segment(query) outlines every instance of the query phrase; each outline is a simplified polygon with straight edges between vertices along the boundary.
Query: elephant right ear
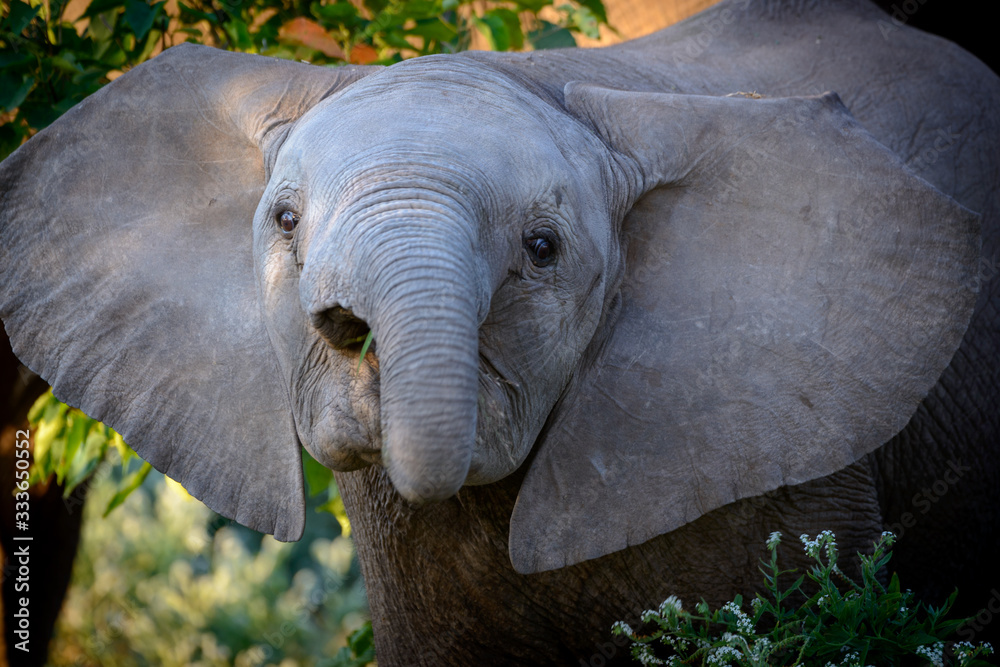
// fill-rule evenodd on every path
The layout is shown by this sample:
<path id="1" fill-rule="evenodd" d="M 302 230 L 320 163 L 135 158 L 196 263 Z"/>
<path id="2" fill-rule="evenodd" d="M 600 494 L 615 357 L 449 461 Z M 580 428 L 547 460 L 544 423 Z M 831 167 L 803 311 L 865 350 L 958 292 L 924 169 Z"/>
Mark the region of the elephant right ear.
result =
<path id="1" fill-rule="evenodd" d="M 593 127 L 613 150 L 636 200 L 623 223 L 624 270 L 616 308 L 608 313 L 606 334 L 596 337 L 590 363 L 581 369 L 549 419 L 521 488 L 511 519 L 510 552 L 516 570 L 533 573 L 595 558 L 673 530 L 731 502 L 830 475 L 879 447 L 901 430 L 948 365 L 962 339 L 975 304 L 980 218 L 918 177 L 854 120 L 835 94 L 809 98 L 758 99 L 627 92 L 571 83 L 565 88 L 567 108 Z"/>
<path id="2" fill-rule="evenodd" d="M 325 68 L 184 44 L 169 50 L 125 74 L 82 102 L 15 152 L 0 168 L 0 314 L 17 356 L 52 385 L 57 397 L 116 428 L 141 456 L 221 514 L 283 540 L 299 539 L 305 524 L 300 453 L 288 397 L 263 321 L 252 259 L 252 223 L 270 163 L 292 123 L 321 100 L 378 68 Z"/>

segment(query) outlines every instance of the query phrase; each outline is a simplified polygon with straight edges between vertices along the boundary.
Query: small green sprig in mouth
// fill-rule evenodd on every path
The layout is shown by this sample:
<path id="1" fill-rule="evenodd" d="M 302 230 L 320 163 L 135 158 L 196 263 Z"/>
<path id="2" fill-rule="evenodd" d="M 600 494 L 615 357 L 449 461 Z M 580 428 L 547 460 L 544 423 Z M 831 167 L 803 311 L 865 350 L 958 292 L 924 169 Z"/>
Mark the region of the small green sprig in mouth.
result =
<path id="1" fill-rule="evenodd" d="M 357 338 L 350 341 L 350 343 L 357 343 L 364 341 L 359 356 L 358 373 L 362 369 L 363 361 L 370 346 L 374 340 L 374 334 L 370 329 L 366 335 L 357 337 Z"/>

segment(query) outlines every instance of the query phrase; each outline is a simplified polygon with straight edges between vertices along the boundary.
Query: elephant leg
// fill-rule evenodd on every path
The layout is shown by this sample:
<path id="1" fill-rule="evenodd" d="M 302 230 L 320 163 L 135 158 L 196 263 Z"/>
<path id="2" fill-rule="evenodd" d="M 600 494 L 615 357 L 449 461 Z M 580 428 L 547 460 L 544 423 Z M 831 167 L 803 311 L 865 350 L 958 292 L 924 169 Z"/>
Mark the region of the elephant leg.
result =
<path id="1" fill-rule="evenodd" d="M 957 586 L 959 592 L 954 615 L 977 617 L 959 632 L 961 640 L 1000 642 L 1000 571 L 996 567 L 996 555 L 1000 549 L 1000 456 L 1000 372 L 997 365 L 1000 347 L 1000 278 L 984 286 L 991 291 L 991 299 L 980 307 L 969 333 L 947 372 L 906 428 L 882 449 L 871 455 L 879 470 L 881 500 L 887 528 L 900 536 L 890 566 L 899 574 L 903 585 L 911 588 L 929 604 L 939 605 Z"/>

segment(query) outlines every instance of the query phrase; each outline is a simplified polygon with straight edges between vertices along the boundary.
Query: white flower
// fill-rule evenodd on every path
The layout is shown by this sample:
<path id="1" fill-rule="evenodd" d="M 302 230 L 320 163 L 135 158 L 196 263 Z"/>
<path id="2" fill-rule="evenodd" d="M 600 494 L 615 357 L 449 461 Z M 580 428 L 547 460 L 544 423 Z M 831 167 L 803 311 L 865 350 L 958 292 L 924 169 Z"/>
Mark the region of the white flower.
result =
<path id="1" fill-rule="evenodd" d="M 721 610 L 727 612 L 735 616 L 737 629 L 740 634 L 746 636 L 754 633 L 754 626 L 753 622 L 747 614 L 743 612 L 734 602 L 728 602 Z"/>
<path id="2" fill-rule="evenodd" d="M 916 647 L 915 652 L 924 657 L 935 667 L 943 667 L 944 661 L 943 657 L 944 647 L 944 642 L 938 642 L 932 645 Z"/>
<path id="3" fill-rule="evenodd" d="M 742 657 L 742 653 L 736 649 L 730 646 L 722 646 L 714 649 L 707 658 L 707 663 L 715 665 L 729 665 L 731 660 L 738 660 Z"/>
<path id="4" fill-rule="evenodd" d="M 782 533 L 779 531 L 771 532 L 766 542 L 766 546 L 768 549 L 773 551 L 781 542 Z"/>
<path id="5" fill-rule="evenodd" d="M 637 649 L 638 655 L 636 656 L 643 665 L 652 665 L 665 664 L 665 661 L 655 657 L 651 647 L 647 645 L 639 645 L 641 646 Z"/>
<path id="6" fill-rule="evenodd" d="M 819 542 L 816 540 L 811 540 L 808 534 L 802 534 L 799 538 L 804 547 L 804 551 L 809 557 L 814 558 L 818 556 Z"/>
<path id="7" fill-rule="evenodd" d="M 659 610 L 659 614 L 665 616 L 672 613 L 674 614 L 679 613 L 682 609 L 682 602 L 677 596 L 671 595 L 661 603 Z"/>
<path id="8" fill-rule="evenodd" d="M 625 636 L 632 637 L 634 636 L 634 632 L 632 628 L 626 623 L 622 621 L 617 621 L 619 622 L 614 623 L 611 630 L 617 634 L 624 634 Z"/>

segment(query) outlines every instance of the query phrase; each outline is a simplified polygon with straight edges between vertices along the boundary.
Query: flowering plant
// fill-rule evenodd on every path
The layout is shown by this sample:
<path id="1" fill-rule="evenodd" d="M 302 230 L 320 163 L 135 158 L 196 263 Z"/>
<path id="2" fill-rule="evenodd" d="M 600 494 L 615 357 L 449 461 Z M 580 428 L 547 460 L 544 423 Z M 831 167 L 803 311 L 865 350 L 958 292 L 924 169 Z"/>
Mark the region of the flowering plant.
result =
<path id="1" fill-rule="evenodd" d="M 779 578 L 796 576 L 797 570 L 780 570 L 777 551 L 783 536 L 775 531 L 765 543 L 771 557 L 762 563 L 765 594 L 757 594 L 745 611 L 741 595 L 714 612 L 703 600 L 692 613 L 684 610 L 680 600 L 671 595 L 657 610 L 646 611 L 641 618 L 644 628 L 656 628 L 647 634 L 638 633 L 622 621 L 613 625 L 612 633 L 629 638 L 632 655 L 644 665 L 731 665 L 735 666 L 802 665 L 855 667 L 899 664 L 904 657 L 911 656 L 939 667 L 947 663 L 961 667 L 987 664 L 982 658 L 992 653 L 991 645 L 949 641 L 966 619 L 945 620 L 956 597 L 957 590 L 939 607 L 925 606 L 910 590 L 903 590 L 895 573 L 885 587 L 877 575 L 891 559 L 892 533 L 883 533 L 870 556 L 860 554 L 861 583 L 846 575 L 838 565 L 838 553 L 834 533 L 825 530 L 815 537 L 799 536 L 805 552 L 813 562 L 808 572 L 797 577 L 789 588 L 780 587 Z"/>

